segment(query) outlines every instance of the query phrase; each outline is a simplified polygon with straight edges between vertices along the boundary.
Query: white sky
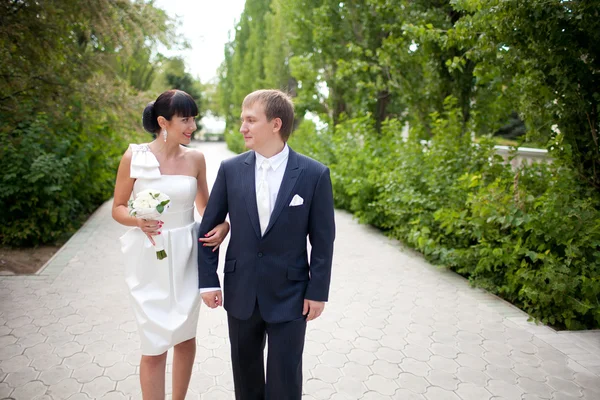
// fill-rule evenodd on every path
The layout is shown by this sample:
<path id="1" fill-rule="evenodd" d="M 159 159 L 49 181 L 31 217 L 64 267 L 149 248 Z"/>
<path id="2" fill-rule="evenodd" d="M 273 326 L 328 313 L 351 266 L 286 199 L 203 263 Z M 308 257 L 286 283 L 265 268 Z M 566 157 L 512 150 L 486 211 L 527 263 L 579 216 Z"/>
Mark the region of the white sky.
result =
<path id="1" fill-rule="evenodd" d="M 182 56 L 186 62 L 187 71 L 205 83 L 216 77 L 217 69 L 223 60 L 224 45 L 228 40 L 228 32 L 233 30 L 244 8 L 245 0 L 155 0 L 155 6 L 163 9 L 172 17 L 179 16 L 178 32 L 185 36 L 191 46 L 191 49 L 180 51 L 168 51 L 162 48 L 160 52 L 168 56 Z"/>

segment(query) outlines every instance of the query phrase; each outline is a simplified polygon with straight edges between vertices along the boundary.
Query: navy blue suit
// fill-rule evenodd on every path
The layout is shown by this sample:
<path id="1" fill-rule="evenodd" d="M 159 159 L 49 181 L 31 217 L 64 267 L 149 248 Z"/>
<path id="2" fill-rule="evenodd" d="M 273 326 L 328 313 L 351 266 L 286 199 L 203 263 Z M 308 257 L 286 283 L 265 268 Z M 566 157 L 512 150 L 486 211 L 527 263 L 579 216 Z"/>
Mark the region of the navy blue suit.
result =
<path id="1" fill-rule="evenodd" d="M 333 198 L 329 170 L 323 164 L 290 150 L 286 168 L 269 224 L 265 232 L 261 237 L 255 189 L 255 153 L 250 151 L 224 161 L 220 166 L 199 231 L 201 237 L 229 216 L 231 229 L 224 270 L 224 306 L 228 313 L 236 398 L 240 400 L 268 400 L 300 399 L 302 379 L 301 367 L 306 321 L 302 313 L 304 300 L 328 301 L 335 232 Z M 198 255 L 199 288 L 221 287 L 217 272 L 218 253 L 200 244 Z M 262 357 L 266 332 L 270 340 L 265 390 Z M 295 194 L 305 200 L 301 206 L 289 206 Z M 307 237 L 311 243 L 310 261 L 307 250 Z"/>

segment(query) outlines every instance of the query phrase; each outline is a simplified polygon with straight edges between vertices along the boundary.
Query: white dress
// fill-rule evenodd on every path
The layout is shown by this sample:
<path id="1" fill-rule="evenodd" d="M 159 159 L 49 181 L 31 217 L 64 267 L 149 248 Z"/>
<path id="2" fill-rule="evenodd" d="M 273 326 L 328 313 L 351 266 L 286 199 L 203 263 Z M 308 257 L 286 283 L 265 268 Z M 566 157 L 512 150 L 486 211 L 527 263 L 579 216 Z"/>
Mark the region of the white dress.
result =
<path id="1" fill-rule="evenodd" d="M 189 339 L 195 337 L 200 304 L 197 264 L 197 234 L 199 225 L 194 219 L 194 204 L 197 188 L 196 178 L 183 175 L 161 175 L 158 161 L 146 144 L 131 144 L 132 155 L 130 176 L 136 179 L 133 189 L 134 196 L 141 191 L 148 189 L 160 190 L 171 198 L 171 206 L 160 218 L 164 223 L 161 233 L 167 255 L 164 260 L 157 260 L 155 249 L 146 236 L 139 228 L 132 228 L 120 238 L 121 246 L 125 259 L 125 276 L 139 329 L 142 355 L 160 355 L 175 345 Z"/>

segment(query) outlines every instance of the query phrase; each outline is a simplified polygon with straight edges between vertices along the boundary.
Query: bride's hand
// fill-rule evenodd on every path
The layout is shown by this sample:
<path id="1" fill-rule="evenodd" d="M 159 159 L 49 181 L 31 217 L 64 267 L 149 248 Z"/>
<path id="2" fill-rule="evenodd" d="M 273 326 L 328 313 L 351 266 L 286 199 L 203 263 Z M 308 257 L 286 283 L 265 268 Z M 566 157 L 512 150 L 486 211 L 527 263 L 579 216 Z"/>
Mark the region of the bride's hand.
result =
<path id="1" fill-rule="evenodd" d="M 202 242 L 204 246 L 214 247 L 213 252 L 218 248 L 225 238 L 229 232 L 230 227 L 229 222 L 225 221 L 214 228 L 206 234 L 204 238 L 199 238 L 199 242 Z"/>
<path id="2" fill-rule="evenodd" d="M 152 236 L 161 234 L 160 230 L 163 225 L 162 221 L 153 220 L 149 220 L 138 218 L 136 220 L 138 228 L 140 228 L 146 235 L 152 244 L 155 245 L 155 242 Z"/>

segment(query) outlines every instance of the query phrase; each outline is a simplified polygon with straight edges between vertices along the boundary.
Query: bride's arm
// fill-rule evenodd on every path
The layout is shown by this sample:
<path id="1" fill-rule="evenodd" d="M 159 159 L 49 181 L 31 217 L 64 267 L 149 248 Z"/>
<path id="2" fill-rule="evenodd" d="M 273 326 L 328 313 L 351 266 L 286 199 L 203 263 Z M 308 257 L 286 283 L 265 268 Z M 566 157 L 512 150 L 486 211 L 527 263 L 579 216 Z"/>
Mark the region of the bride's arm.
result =
<path id="1" fill-rule="evenodd" d="M 201 216 L 203 216 L 208 202 L 209 194 L 207 183 L 206 174 L 206 165 L 204 155 L 198 151 L 194 151 L 196 166 L 197 164 L 197 192 L 195 200 L 195 204 L 198 212 Z"/>
<path id="2" fill-rule="evenodd" d="M 132 154 L 130 150 L 127 150 L 120 162 L 118 170 L 114 192 L 112 211 L 112 218 L 124 226 L 138 226 L 137 218 L 130 216 L 127 205 L 129 199 L 133 190 L 135 179 L 130 178 L 130 169 Z"/>
<path id="3" fill-rule="evenodd" d="M 208 201 L 209 195 L 206 176 L 206 165 L 204 155 L 200 152 L 196 152 L 198 170 L 197 181 L 198 187 L 195 202 L 198 213 L 203 217 Z M 206 234 L 206 237 L 200 239 L 204 246 L 214 247 L 213 251 L 216 250 L 223 241 L 229 232 L 230 225 L 226 220 L 216 226 Z"/>
<path id="4" fill-rule="evenodd" d="M 135 226 L 141 229 L 149 238 L 153 243 L 152 235 L 156 235 L 160 229 L 159 221 L 148 220 L 144 221 L 143 219 L 130 216 L 127 204 L 133 190 L 135 179 L 130 177 L 130 171 L 132 153 L 128 149 L 122 158 L 118 169 L 113 201 L 112 214 L 113 219 L 125 226 Z"/>

